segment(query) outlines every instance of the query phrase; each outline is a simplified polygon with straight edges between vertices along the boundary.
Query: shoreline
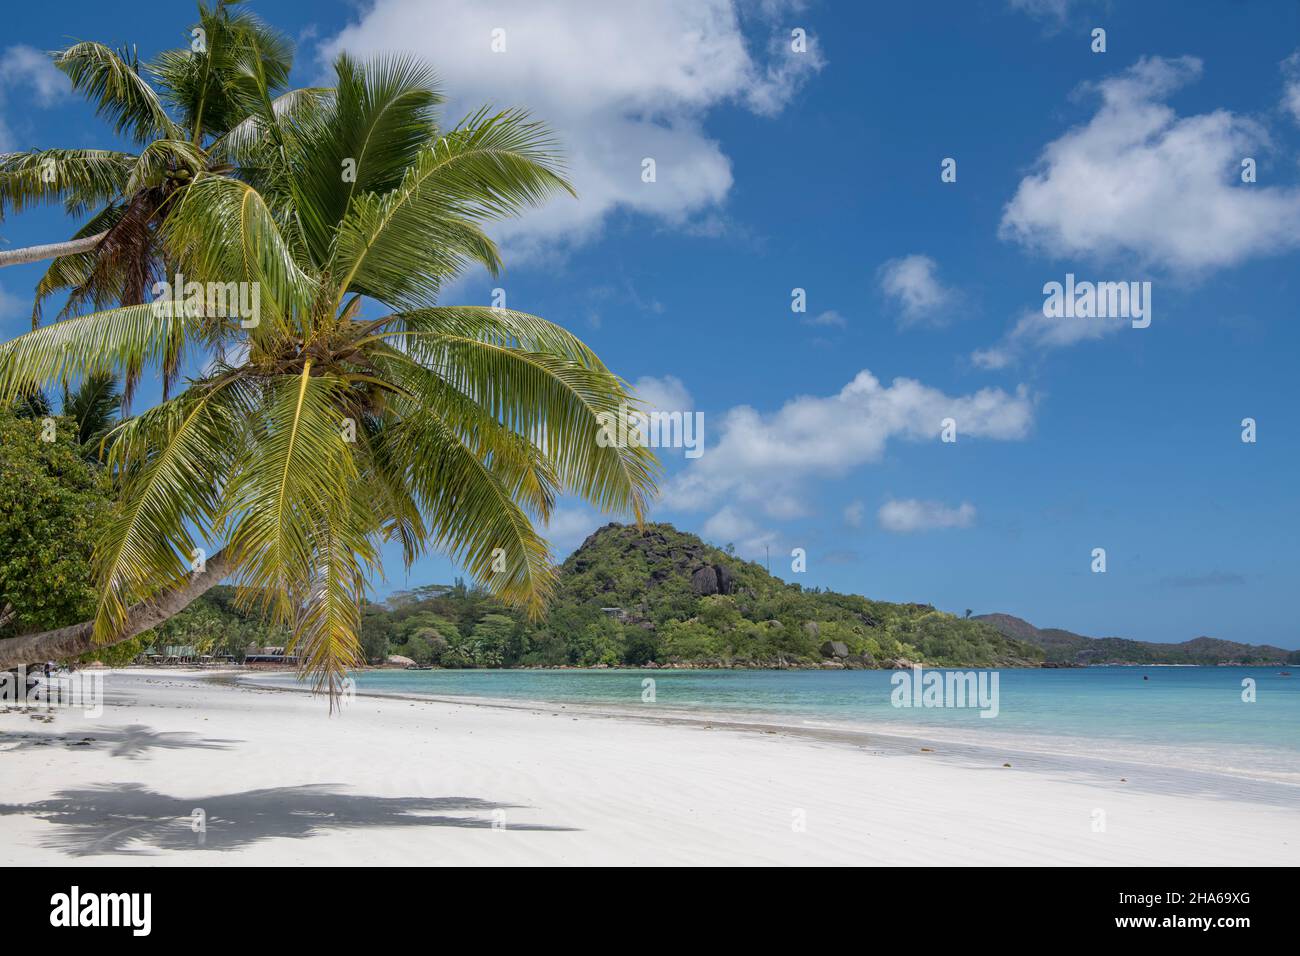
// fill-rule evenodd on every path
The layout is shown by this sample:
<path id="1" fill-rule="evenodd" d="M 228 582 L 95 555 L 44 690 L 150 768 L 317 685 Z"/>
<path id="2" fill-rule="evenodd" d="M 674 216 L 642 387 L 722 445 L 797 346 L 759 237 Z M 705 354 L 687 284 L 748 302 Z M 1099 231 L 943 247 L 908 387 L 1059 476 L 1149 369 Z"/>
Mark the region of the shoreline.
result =
<path id="1" fill-rule="evenodd" d="M 1292 862 L 1300 837 L 1295 788 L 1155 768 L 940 744 L 924 753 L 921 739 L 658 714 L 593 713 L 568 705 L 359 694 L 333 718 L 308 688 L 271 687 L 241 680 L 239 671 L 111 670 L 103 716 L 94 720 L 66 710 L 48 717 L 0 710 L 0 860 L 12 864 L 164 865 L 535 864 L 671 864 L 1230 865 Z M 191 814 L 204 812 L 206 832 L 195 833 Z"/>
<path id="2" fill-rule="evenodd" d="M 568 716 L 767 735 L 832 744 L 894 756 L 924 754 L 928 760 L 947 761 L 966 767 L 1020 768 L 1027 771 L 1086 774 L 1101 785 L 1122 780 L 1131 788 L 1149 786 L 1156 792 L 1194 788 L 1201 792 L 1278 806 L 1300 808 L 1300 783 L 1254 774 L 1146 762 L 1134 756 L 1100 757 L 1084 753 L 1032 746 L 1061 740 L 1048 736 L 1034 736 L 1022 741 L 979 742 L 927 732 L 928 728 L 880 729 L 864 724 L 799 721 L 792 715 L 697 711 L 658 706 L 655 713 L 607 704 L 462 695 L 425 694 L 407 691 L 356 690 L 357 697 L 468 706 L 535 713 L 563 713 Z M 310 688 L 277 685 L 249 679 L 246 674 L 210 675 L 208 680 L 264 690 L 318 697 Z M 295 678 L 292 670 L 257 676 Z"/>
<path id="3" fill-rule="evenodd" d="M 356 672 L 440 672 L 449 673 L 487 671 L 553 672 L 656 671 L 762 671 L 766 672 L 854 670 L 884 672 L 921 666 L 928 670 L 996 671 L 1009 670 L 1079 670 L 1109 668 L 1235 668 L 1258 669 L 1287 668 L 1297 665 L 1275 662 L 1254 663 L 1222 662 L 1212 664 L 1107 662 L 1082 664 L 1053 662 L 976 665 L 935 665 L 916 662 L 887 667 L 846 666 L 828 667 L 821 664 L 714 664 L 697 662 L 680 664 L 556 665 L 522 665 L 495 668 L 385 665 L 368 665 L 358 668 Z M 261 664 L 210 665 L 208 669 L 215 670 L 225 667 L 240 667 L 252 672 L 280 672 L 286 668 L 278 664 Z M 114 670 L 195 669 L 197 665 L 173 664 L 128 664 Z"/>

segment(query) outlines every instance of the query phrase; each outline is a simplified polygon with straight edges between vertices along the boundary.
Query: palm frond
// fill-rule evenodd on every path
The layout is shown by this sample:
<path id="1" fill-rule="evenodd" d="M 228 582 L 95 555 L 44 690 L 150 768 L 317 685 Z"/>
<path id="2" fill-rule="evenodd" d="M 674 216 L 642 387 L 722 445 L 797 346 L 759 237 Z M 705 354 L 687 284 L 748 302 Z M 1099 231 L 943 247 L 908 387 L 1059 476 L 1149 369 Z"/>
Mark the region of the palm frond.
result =
<path id="1" fill-rule="evenodd" d="M 211 8 L 199 7 L 198 43 L 161 53 L 148 67 L 164 91 L 164 100 L 175 109 L 179 124 L 196 145 L 201 145 L 210 137 L 220 137 L 248 116 L 251 102 L 259 97 L 259 81 L 274 94 L 286 84 L 293 60 L 293 45 L 289 39 L 247 12 L 230 10 L 224 3 Z"/>
<path id="2" fill-rule="evenodd" d="M 188 278 L 201 283 L 253 282 L 258 293 L 260 314 L 258 324 L 248 330 L 253 341 L 279 340 L 308 321 L 315 295 L 315 281 L 300 268 L 289 245 L 261 195 L 248 184 L 220 176 L 200 174 L 168 216 L 162 231 L 181 271 Z"/>
<path id="3" fill-rule="evenodd" d="M 485 412 L 484 407 L 438 375 L 399 351 L 384 348 L 375 350 L 370 359 L 386 380 L 398 386 L 404 394 L 393 400 L 389 413 L 399 420 L 414 411 L 436 415 L 449 431 L 488 466 L 515 500 L 532 515 L 544 522 L 549 520 L 563 484 L 544 451 Z"/>
<path id="4" fill-rule="evenodd" d="M 401 543 L 405 566 L 409 569 L 424 550 L 429 533 L 421 515 L 419 503 L 411 490 L 409 478 L 412 462 L 393 456 L 391 444 L 382 440 L 382 433 L 394 425 L 386 415 L 363 412 L 357 428 L 358 462 L 361 484 L 370 490 L 373 499 L 373 511 L 379 518 L 379 528 L 385 540 L 395 540 Z"/>
<path id="5" fill-rule="evenodd" d="M 93 149 L 64 149 L 52 148 L 0 154 L 0 220 L 8 211 L 19 212 L 32 206 L 61 202 L 69 215 L 81 216 L 90 208 L 109 202 L 123 195 L 137 156 L 120 151 Z"/>
<path id="6" fill-rule="evenodd" d="M 555 579 L 547 545 L 494 470 L 455 435 L 438 416 L 426 411 L 413 411 L 382 436 L 394 458 L 415 463 L 408 477 L 436 545 L 463 564 L 479 583 L 502 600 L 539 615 L 554 587 Z"/>
<path id="7" fill-rule="evenodd" d="M 329 102 L 333 94 L 332 88 L 308 87 L 288 91 L 271 100 L 269 112 L 259 104 L 243 119 L 210 145 L 208 152 L 212 158 L 230 163 L 244 171 L 250 168 L 259 169 L 274 162 L 278 155 L 274 144 L 267 141 L 274 128 L 308 122 L 306 117 Z"/>
<path id="8" fill-rule="evenodd" d="M 110 374 L 99 373 L 87 376 L 73 392 L 65 381 L 61 414 L 73 418 L 77 427 L 77 440 L 90 457 L 98 457 L 98 447 L 113 425 L 117 414 L 120 394 L 116 377 Z"/>
<path id="9" fill-rule="evenodd" d="M 338 229 L 338 250 L 333 271 L 342 276 L 339 297 L 355 291 L 380 300 L 397 309 L 433 305 L 443 282 L 459 273 L 467 261 L 478 261 L 495 275 L 501 263 L 495 246 L 479 227 L 485 222 L 515 215 L 531 206 L 540 205 L 557 192 L 574 192 L 563 176 L 554 141 L 546 127 L 519 111 L 505 111 L 491 116 L 481 112 L 419 152 L 398 188 L 384 194 L 359 197 Z"/>
<path id="10" fill-rule="evenodd" d="M 402 348 L 458 391 L 472 398 L 494 419 L 543 448 L 563 486 L 606 510 L 631 510 L 639 522 L 655 492 L 658 463 L 647 447 L 600 442 L 602 423 L 616 420 L 637 403 L 622 381 L 610 372 L 582 342 L 561 327 L 524 313 L 486 307 L 440 307 L 401 313 L 398 317 L 407 328 L 379 335 Z"/>
<path id="11" fill-rule="evenodd" d="M 280 623 L 291 624 L 308 596 L 313 580 L 314 535 L 338 516 L 330 511 L 339 506 L 330 496 L 355 487 L 359 470 L 341 431 L 347 416 L 346 384 L 331 375 L 312 376 L 310 360 L 298 375 L 275 376 L 265 384 L 265 399 L 256 412 L 253 435 L 245 457 L 231 476 L 220 521 L 240 568 L 240 584 L 246 594 Z"/>
<path id="12" fill-rule="evenodd" d="M 193 389 L 119 425 L 111 434 L 107 454 L 109 466 L 122 477 L 118 503 L 94 557 L 100 595 L 94 629 L 99 640 L 109 639 L 124 623 L 129 605 L 185 578 L 198 547 L 195 532 L 206 537 L 211 530 L 219 507 L 222 477 L 230 468 L 232 439 L 240 433 L 241 421 L 221 384 Z"/>
<path id="13" fill-rule="evenodd" d="M 144 303 L 151 289 L 162 275 L 163 262 L 159 247 L 157 224 L 167 200 L 167 191 L 163 186 L 139 190 L 130 197 L 93 251 L 92 268 L 86 283 L 91 298 L 98 303 L 114 302 L 123 305 Z"/>
<path id="14" fill-rule="evenodd" d="M 335 243 L 335 229 L 344 217 L 354 197 L 372 192 L 383 193 L 398 187 L 409 167 L 436 133 L 436 106 L 442 101 L 432 69 L 413 57 L 395 56 L 379 58 L 362 65 L 344 53 L 335 60 L 335 93 L 324 108 L 298 118 L 289 164 L 293 169 L 294 202 L 314 263 L 325 264 Z"/>
<path id="15" fill-rule="evenodd" d="M 312 677 L 314 692 L 325 691 L 329 697 L 331 713 L 335 710 L 346 674 L 364 663 L 360 642 L 360 609 L 365 593 L 365 572 L 345 537 L 335 533 L 335 527 L 327 521 L 320 526 L 314 536 L 314 575 L 303 610 L 295 624 L 289 648 L 298 658 L 300 675 Z"/>
<path id="16" fill-rule="evenodd" d="M 207 165 L 207 158 L 197 146 L 185 140 L 169 139 L 156 139 L 149 143 L 137 157 L 125 186 L 126 194 L 135 194 L 146 189 L 180 185 L 188 182 Z"/>
<path id="17" fill-rule="evenodd" d="M 115 51 L 101 43 L 86 41 L 77 43 L 54 55 L 54 65 L 70 78 L 74 89 L 87 95 L 96 105 L 96 112 L 113 122 L 116 132 L 130 136 L 137 142 L 143 143 L 155 137 L 179 138 L 180 130 L 167 114 L 156 92 L 141 74 L 141 64 L 134 50 Z"/>
<path id="18" fill-rule="evenodd" d="M 0 345 L 0 402 L 12 400 L 34 385 L 55 381 L 78 380 L 94 374 L 115 374 L 126 378 L 161 361 L 170 340 L 179 325 L 185 334 L 197 330 L 192 320 L 182 315 L 161 317 L 150 303 L 123 307 L 67 319 L 31 331 Z"/>

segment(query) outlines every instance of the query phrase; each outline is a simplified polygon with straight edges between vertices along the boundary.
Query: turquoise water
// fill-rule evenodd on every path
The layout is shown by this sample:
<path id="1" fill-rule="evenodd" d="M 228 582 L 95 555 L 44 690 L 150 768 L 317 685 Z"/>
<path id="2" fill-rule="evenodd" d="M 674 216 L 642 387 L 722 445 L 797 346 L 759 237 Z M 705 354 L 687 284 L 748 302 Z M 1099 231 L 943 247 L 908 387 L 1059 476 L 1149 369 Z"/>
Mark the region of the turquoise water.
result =
<path id="1" fill-rule="evenodd" d="M 666 711 L 755 718 L 805 726 L 845 726 L 887 733 L 1064 752 L 1130 757 L 1204 769 L 1245 770 L 1300 783 L 1300 667 L 1288 679 L 1275 668 L 1154 667 L 1109 667 L 1105 668 L 1005 670 L 998 672 L 998 716 L 983 719 L 978 708 L 894 707 L 890 671 L 610 670 L 499 670 L 367 671 L 356 675 L 358 691 L 597 705 L 642 712 L 649 716 Z M 1256 681 L 1256 702 L 1242 701 L 1244 678 Z M 643 680 L 654 680 L 654 703 L 642 702 Z"/>

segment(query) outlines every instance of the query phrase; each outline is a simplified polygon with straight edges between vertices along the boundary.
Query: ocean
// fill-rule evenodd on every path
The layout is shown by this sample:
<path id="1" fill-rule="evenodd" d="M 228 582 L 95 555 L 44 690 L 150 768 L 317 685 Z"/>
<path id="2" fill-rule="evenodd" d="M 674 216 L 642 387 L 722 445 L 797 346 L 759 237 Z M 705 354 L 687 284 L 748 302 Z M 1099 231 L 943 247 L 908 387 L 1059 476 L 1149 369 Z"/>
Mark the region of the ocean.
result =
<path id="1" fill-rule="evenodd" d="M 990 706 L 894 706 L 920 699 L 897 687 L 896 672 L 875 670 L 840 671 L 684 670 L 378 670 L 361 672 L 355 676 L 357 692 L 480 698 L 603 707 L 644 714 L 694 714 L 806 727 L 837 728 L 1052 753 L 1092 755 L 1252 776 L 1300 784 L 1300 667 L 1294 677 L 1282 676 L 1280 668 L 1147 666 L 1068 669 L 1009 669 L 982 673 L 985 693 L 996 691 L 996 716 L 980 717 Z M 291 682 L 290 678 L 262 677 L 257 681 Z"/>

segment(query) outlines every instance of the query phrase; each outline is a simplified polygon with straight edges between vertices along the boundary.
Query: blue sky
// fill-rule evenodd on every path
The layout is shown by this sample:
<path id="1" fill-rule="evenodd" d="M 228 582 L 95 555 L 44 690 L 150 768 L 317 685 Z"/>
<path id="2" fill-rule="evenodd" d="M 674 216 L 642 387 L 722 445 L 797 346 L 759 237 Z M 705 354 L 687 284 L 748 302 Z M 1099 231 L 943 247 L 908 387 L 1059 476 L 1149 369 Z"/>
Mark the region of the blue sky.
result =
<path id="1" fill-rule="evenodd" d="M 1300 7 L 1288 2 L 1095 4 L 1054 0 L 849 4 L 700 0 L 646 4 L 385 1 L 361 4 L 256 2 L 254 11 L 300 41 L 296 81 L 319 81 L 332 52 L 408 49 L 427 56 L 442 73 L 453 117 L 482 102 L 531 107 L 567 144 L 580 200 L 560 202 L 498 230 L 510 269 L 500 281 L 467 275 L 446 299 L 482 303 L 500 286 L 511 305 L 567 325 L 661 408 L 705 413 L 705 453 L 695 461 L 665 450 L 664 497 L 651 514 L 761 560 L 787 580 L 958 611 L 1009 611 L 1042 626 L 1170 641 L 1204 635 L 1296 647 L 1297 428 L 1293 378 L 1300 214 L 1300 21 Z M 111 133 L 30 54 L 80 39 L 136 43 L 145 57 L 183 40 L 193 7 L 172 2 L 142 20 L 96 2 L 12 9 L 0 48 L 0 149 L 112 143 Z M 1043 317 L 1043 285 L 1072 273 L 1083 281 L 1152 282 L 1150 328 L 1115 320 Z M 38 268 L 0 271 L 0 334 L 23 331 Z M 0 245 L 58 240 L 71 230 L 56 211 L 37 211 L 0 222 Z M 552 530 L 561 557 L 607 519 L 566 501 Z M 450 579 L 456 569 L 432 555 L 406 574 L 394 553 L 379 591 Z M 940 442 L 940 420 L 956 418 L 957 442 Z M 940 182 L 940 161 L 957 160 L 957 182 Z M 1244 417 L 1258 421 L 1258 442 L 1241 442 Z M 792 573 L 790 550 L 806 549 L 807 572 Z M 1091 573 L 1093 548 L 1106 549 L 1107 573 Z M 1257 182 L 1240 181 L 1243 157 L 1256 160 Z M 791 312 L 792 289 L 806 290 L 807 313 Z M 505 29 L 506 52 L 490 52 L 490 31 Z M 807 31 L 807 52 L 790 50 L 792 29 Z M 642 158 L 656 159 L 656 182 L 642 182 Z M 1095 27 L 1106 29 L 1105 53 L 1090 50 Z"/>

